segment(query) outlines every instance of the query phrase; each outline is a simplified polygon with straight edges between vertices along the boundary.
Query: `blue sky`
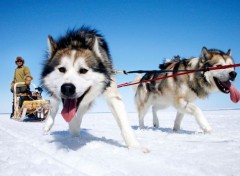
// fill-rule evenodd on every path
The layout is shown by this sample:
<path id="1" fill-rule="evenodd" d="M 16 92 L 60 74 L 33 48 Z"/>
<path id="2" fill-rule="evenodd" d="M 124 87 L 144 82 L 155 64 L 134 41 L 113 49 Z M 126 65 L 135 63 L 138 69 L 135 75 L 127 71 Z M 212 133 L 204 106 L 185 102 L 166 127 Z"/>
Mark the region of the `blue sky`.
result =
<path id="1" fill-rule="evenodd" d="M 0 48 L 0 56 L 3 66 L 0 70 L 0 91 L 1 97 L 0 102 L 1 106 L 0 113 L 11 112 L 11 107 L 12 95 L 9 90 L 14 71 L 16 66 L 14 62 L 16 56 L 21 56 L 25 58 L 26 64 L 30 69 L 34 78 L 34 83 L 38 85 L 43 61 L 47 47 L 47 36 L 51 35 L 56 38 L 63 34 L 69 29 L 86 25 L 91 26 L 99 30 L 105 37 L 109 45 L 115 69 L 122 70 L 153 69 L 157 69 L 159 64 L 166 58 L 172 58 L 175 54 L 184 57 L 199 56 L 202 47 L 221 49 L 222 51 L 232 50 L 232 55 L 236 63 L 240 63 L 240 1 L 234 0 L 230 1 L 224 0 L 179 0 L 165 1 L 138 0 L 134 1 L 130 0 L 119 1 L 113 0 L 96 0 L 92 1 L 88 0 L 55 1 L 51 0 L 46 1 L 14 0 L 2 0 L 0 3 L 0 33 L 1 37 Z M 196 102 L 202 109 L 235 108 L 239 108 L 239 104 L 235 104 L 231 102 L 229 96 L 221 93 L 215 93 L 205 100 L 201 100 Z M 119 89 L 129 112 L 130 111 L 136 111 L 132 100 L 134 95 L 130 87 Z M 116 75 L 117 84 L 130 81 L 134 78 L 134 75 Z M 108 111 L 105 103 L 101 103 L 101 98 L 96 104 L 92 111 Z M 234 84 L 240 90 L 240 78 L 238 77 Z M 240 68 L 235 68 L 240 77 Z"/>

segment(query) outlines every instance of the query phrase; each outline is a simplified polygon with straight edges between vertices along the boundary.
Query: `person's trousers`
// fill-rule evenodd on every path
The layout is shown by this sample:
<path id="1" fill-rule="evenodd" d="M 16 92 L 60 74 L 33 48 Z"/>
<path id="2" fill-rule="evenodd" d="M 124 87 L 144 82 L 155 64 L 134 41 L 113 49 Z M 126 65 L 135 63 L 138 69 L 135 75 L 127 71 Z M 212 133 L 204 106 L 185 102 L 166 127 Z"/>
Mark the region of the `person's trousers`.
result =
<path id="1" fill-rule="evenodd" d="M 18 87 L 16 88 L 16 92 L 17 94 L 22 93 L 24 93 L 27 89 L 27 87 L 25 86 L 21 86 L 23 87 Z M 10 116 L 12 117 L 14 113 L 14 95 L 13 93 L 13 97 L 12 108 L 12 112 Z"/>

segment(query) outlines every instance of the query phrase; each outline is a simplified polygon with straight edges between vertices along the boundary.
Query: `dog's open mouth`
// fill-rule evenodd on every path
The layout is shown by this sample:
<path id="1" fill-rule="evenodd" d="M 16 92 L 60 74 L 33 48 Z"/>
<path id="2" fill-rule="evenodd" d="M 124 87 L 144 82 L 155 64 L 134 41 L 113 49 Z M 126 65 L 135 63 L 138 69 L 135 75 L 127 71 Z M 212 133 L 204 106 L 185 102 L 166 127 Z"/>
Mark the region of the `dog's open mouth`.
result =
<path id="1" fill-rule="evenodd" d="M 231 83 L 230 81 L 224 82 L 222 82 L 215 77 L 214 78 L 215 83 L 220 91 L 227 94 L 228 93 L 230 92 L 229 87 L 230 89 Z"/>
<path id="2" fill-rule="evenodd" d="M 227 94 L 228 93 L 230 93 L 230 97 L 233 102 L 236 103 L 240 100 L 240 93 L 237 89 L 232 83 L 231 81 L 222 82 L 215 77 L 214 78 L 215 83 L 220 91 Z"/>
<path id="3" fill-rule="evenodd" d="M 88 88 L 83 94 L 81 97 L 77 98 L 74 99 L 70 98 L 63 99 L 63 108 L 61 112 L 62 115 L 65 120 L 65 121 L 69 123 L 74 117 L 77 111 L 77 109 L 79 105 L 87 93 L 88 91 L 89 93 L 90 88 Z"/>

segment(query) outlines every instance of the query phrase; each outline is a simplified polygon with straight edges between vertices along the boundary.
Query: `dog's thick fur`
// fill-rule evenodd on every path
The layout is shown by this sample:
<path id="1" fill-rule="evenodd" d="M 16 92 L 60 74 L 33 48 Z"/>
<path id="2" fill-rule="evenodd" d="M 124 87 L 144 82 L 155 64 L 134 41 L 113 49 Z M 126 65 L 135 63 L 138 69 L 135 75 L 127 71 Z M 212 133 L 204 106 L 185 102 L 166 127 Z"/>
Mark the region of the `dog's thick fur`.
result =
<path id="1" fill-rule="evenodd" d="M 46 122 L 44 130 L 47 132 L 52 128 L 59 105 L 63 101 L 65 107 L 72 106 L 65 103 L 70 102 L 76 102 L 78 108 L 74 117 L 69 123 L 69 130 L 72 135 L 76 136 L 80 136 L 80 128 L 83 116 L 90 107 L 95 99 L 100 95 L 104 95 L 105 98 L 121 130 L 124 139 L 128 147 L 138 148 L 140 145 L 133 133 L 127 118 L 125 107 L 117 91 L 116 84 L 113 77 L 113 68 L 108 46 L 102 35 L 99 34 L 96 30 L 86 27 L 81 27 L 83 28 L 70 30 L 66 34 L 55 41 L 51 36 L 48 37 L 49 47 L 48 55 L 44 65 L 41 77 L 42 83 L 45 88 L 51 95 L 50 100 L 52 109 L 49 117 Z"/>
<path id="2" fill-rule="evenodd" d="M 236 73 L 232 67 L 228 69 L 224 69 L 204 72 L 198 72 L 166 79 L 145 83 L 139 84 L 136 88 L 135 101 L 139 118 L 139 124 L 140 128 L 144 128 L 144 117 L 150 106 L 152 106 L 153 120 L 153 124 L 155 127 L 159 127 L 159 123 L 157 115 L 157 110 L 172 106 L 173 106 L 177 109 L 177 113 L 173 129 L 175 131 L 179 130 L 183 117 L 185 113 L 193 115 L 201 128 L 205 132 L 210 132 L 212 129 L 203 114 L 199 107 L 198 107 L 192 102 L 198 98 L 205 98 L 212 92 L 220 90 L 225 93 L 229 93 L 228 88 L 221 83 L 230 84 L 235 79 Z M 172 73 L 147 73 L 142 78 L 138 76 L 134 81 L 141 81 L 173 74 L 178 73 L 178 70 L 191 70 L 209 67 L 229 65 L 234 64 L 232 59 L 230 50 L 226 53 L 216 49 L 208 50 L 207 48 L 203 47 L 200 58 L 182 59 L 181 61 L 178 56 L 171 61 L 160 65 L 160 68 L 164 70 L 172 70 Z"/>

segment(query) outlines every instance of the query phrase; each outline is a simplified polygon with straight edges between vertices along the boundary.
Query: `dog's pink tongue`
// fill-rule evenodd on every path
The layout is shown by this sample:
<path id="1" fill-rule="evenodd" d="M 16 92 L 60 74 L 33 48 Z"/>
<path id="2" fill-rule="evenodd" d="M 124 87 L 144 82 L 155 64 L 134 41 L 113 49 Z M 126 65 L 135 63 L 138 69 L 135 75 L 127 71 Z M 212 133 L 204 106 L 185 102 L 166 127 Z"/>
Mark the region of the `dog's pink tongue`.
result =
<path id="1" fill-rule="evenodd" d="M 76 99 L 65 99 L 64 102 L 63 108 L 61 112 L 62 115 L 65 120 L 65 121 L 70 122 L 72 120 L 76 113 L 76 103 L 77 105 Z"/>
<path id="2" fill-rule="evenodd" d="M 229 86 L 230 96 L 231 100 L 235 103 L 237 103 L 240 99 L 240 93 L 237 89 L 232 83 L 230 87 Z"/>

